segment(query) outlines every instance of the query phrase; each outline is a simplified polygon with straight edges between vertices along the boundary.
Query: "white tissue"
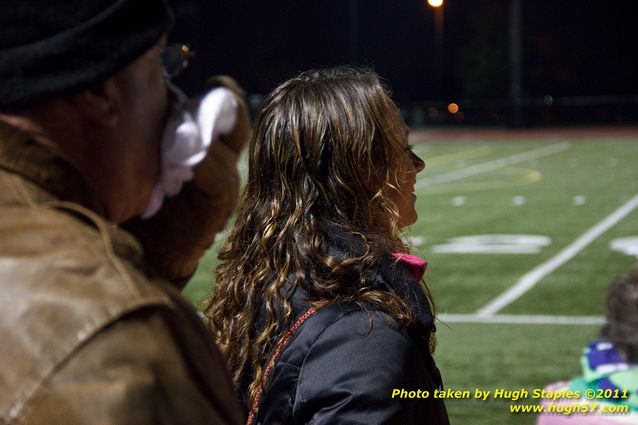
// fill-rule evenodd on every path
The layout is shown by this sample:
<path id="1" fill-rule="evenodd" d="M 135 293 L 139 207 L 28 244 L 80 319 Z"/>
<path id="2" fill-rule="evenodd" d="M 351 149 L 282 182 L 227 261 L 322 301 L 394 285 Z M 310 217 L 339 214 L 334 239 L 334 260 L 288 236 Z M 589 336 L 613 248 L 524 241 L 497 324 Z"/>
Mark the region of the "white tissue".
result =
<path id="1" fill-rule="evenodd" d="M 231 131 L 235 125 L 238 103 L 231 91 L 223 87 L 219 87 L 212 90 L 200 98 L 188 99 L 178 102 L 171 113 L 164 131 L 161 143 L 161 171 L 160 180 L 154 189 L 149 203 L 141 218 L 150 218 L 160 209 L 165 196 L 174 196 L 180 191 L 184 183 L 193 178 L 192 168 L 204 159 L 209 148 L 215 140 Z"/>

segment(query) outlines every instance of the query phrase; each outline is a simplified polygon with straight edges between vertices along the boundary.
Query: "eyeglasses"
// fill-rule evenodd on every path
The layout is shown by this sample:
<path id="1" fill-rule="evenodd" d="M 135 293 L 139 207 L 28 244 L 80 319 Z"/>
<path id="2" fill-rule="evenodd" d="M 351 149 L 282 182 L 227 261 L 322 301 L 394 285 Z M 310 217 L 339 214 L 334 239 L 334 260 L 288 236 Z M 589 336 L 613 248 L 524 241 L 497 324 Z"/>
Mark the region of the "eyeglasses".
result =
<path id="1" fill-rule="evenodd" d="M 195 52 L 186 44 L 177 43 L 167 46 L 161 56 L 162 63 L 164 70 L 165 79 L 171 80 L 181 73 L 189 64 L 190 59 L 195 56 Z"/>

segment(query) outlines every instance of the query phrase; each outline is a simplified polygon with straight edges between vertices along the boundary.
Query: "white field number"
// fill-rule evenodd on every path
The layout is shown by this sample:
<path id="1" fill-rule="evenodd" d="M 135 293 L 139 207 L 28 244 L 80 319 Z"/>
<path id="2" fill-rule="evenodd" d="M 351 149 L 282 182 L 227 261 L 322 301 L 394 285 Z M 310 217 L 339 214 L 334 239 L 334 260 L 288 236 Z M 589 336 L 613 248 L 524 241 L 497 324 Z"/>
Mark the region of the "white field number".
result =
<path id="1" fill-rule="evenodd" d="M 633 236 L 629 237 L 621 238 L 611 241 L 610 245 L 610 249 L 631 256 L 638 258 L 638 236 Z"/>

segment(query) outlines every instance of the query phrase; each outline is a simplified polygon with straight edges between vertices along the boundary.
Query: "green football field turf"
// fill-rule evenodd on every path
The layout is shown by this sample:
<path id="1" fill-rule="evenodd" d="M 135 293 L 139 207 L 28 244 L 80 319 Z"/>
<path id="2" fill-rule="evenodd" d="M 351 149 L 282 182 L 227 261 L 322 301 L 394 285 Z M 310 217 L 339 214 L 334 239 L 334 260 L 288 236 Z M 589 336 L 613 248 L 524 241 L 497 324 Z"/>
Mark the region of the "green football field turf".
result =
<path id="1" fill-rule="evenodd" d="M 426 281 L 432 291 L 441 320 L 438 324 L 438 346 L 435 358 L 441 370 L 446 388 L 457 390 L 534 389 L 554 381 L 569 378 L 579 373 L 579 357 L 582 347 L 596 336 L 604 310 L 604 300 L 607 288 L 612 279 L 627 272 L 635 265 L 638 254 L 638 208 L 634 209 L 638 192 L 638 138 L 568 139 L 553 137 L 546 140 L 526 140 L 422 141 L 414 139 L 416 152 L 425 159 L 428 168 L 420 174 L 417 191 L 419 220 L 410 230 L 415 252 L 429 261 Z M 467 400 L 447 401 L 452 423 L 464 425 L 534 424 L 532 414 L 509 414 L 509 400 Z M 197 305 L 212 289 L 216 244 L 206 256 L 194 278 L 183 293 Z M 631 237 L 637 239 L 625 245 L 625 251 L 633 250 L 633 255 L 610 249 L 612 242 Z M 494 305 L 494 300 L 513 287 L 522 288 L 510 298 Z M 533 283 L 525 287 L 520 283 L 523 276 Z M 544 324 L 532 323 L 540 318 Z M 531 404 L 537 400 L 520 400 Z M 559 324 L 564 319 L 572 324 Z"/>

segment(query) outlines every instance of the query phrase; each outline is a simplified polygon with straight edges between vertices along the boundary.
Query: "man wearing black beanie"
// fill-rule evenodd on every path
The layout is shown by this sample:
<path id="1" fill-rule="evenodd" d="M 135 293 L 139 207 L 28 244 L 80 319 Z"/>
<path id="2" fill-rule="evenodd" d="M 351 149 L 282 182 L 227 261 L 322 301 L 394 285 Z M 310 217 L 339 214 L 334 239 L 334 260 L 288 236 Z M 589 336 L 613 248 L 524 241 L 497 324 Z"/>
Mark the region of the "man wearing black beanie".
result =
<path id="1" fill-rule="evenodd" d="M 177 196 L 170 198 L 152 219 L 140 220 L 152 198 L 162 171 L 160 143 L 174 99 L 167 85 L 161 59 L 173 18 L 165 0 L 4 0 L 0 20 L 0 312 L 0 424 L 240 424 L 243 420 L 223 361 L 202 321 L 177 291 L 194 272 L 198 261 L 230 214 L 237 196 L 236 158 L 245 143 L 248 130 L 247 112 L 239 94 L 235 95 L 234 125 L 212 147 Z"/>

